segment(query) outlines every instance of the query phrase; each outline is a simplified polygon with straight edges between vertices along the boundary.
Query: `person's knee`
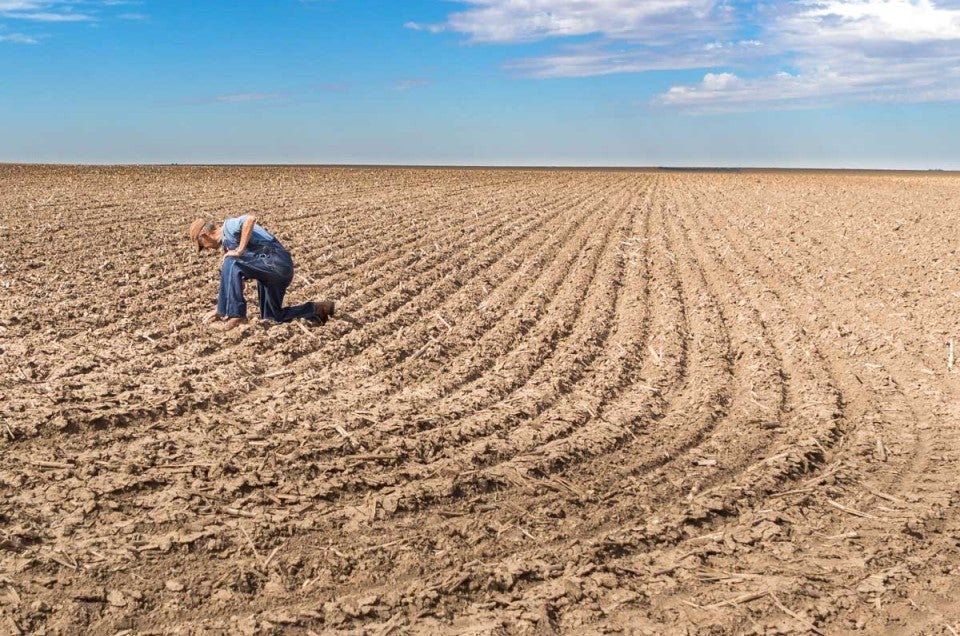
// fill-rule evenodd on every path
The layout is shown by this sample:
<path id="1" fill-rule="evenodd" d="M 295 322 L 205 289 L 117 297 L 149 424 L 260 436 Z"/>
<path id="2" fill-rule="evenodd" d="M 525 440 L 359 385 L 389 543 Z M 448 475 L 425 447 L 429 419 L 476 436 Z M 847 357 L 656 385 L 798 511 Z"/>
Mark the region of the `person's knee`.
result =
<path id="1" fill-rule="evenodd" d="M 238 279 L 243 277 L 243 273 L 241 269 L 238 265 L 234 257 L 227 257 L 221 266 L 221 274 L 223 277 L 234 278 Z"/>

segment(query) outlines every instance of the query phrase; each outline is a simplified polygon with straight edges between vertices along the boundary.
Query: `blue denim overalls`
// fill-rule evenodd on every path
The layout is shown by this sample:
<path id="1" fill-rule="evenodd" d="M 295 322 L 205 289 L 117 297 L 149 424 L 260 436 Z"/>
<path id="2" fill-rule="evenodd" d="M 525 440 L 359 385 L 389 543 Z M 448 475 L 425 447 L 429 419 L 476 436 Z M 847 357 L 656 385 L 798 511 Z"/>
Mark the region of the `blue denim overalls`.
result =
<path id="1" fill-rule="evenodd" d="M 228 317 L 246 317 L 246 304 L 243 294 L 243 279 L 256 280 L 261 318 L 277 322 L 288 322 L 296 318 L 310 318 L 316 315 L 315 303 L 309 302 L 286 308 L 282 306 L 284 295 L 293 277 L 294 267 L 290 253 L 275 238 L 270 241 L 255 244 L 251 242 L 240 257 L 226 257 L 222 265 L 217 310 L 220 315 Z M 223 248 L 228 251 L 238 248 L 238 240 L 224 233 L 222 237 Z"/>

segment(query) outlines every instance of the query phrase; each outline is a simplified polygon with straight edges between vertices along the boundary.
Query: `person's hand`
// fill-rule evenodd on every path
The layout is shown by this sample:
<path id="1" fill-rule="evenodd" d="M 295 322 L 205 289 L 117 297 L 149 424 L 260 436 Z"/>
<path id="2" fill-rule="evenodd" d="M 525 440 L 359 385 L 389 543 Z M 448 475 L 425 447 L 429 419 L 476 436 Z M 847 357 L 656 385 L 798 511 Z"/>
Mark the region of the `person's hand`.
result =
<path id="1" fill-rule="evenodd" d="M 203 315 L 202 320 L 203 323 L 208 323 L 215 319 L 219 316 L 217 308 L 213 308 L 208 312 Z"/>
<path id="2" fill-rule="evenodd" d="M 220 262 L 220 265 L 222 268 L 225 262 L 228 257 L 232 257 L 236 258 L 242 255 L 244 251 L 236 250 L 231 250 L 224 252 Z"/>

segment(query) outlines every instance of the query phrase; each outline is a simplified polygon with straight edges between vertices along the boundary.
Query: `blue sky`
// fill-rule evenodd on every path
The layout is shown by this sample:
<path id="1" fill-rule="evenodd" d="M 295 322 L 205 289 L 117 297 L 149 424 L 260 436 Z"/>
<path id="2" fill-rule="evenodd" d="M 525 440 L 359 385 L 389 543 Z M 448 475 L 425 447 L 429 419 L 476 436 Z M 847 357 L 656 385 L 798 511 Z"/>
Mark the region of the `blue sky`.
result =
<path id="1" fill-rule="evenodd" d="M 222 1 L 142 0 L 0 0 L 0 161 L 119 163 L 370 163 L 545 165 L 680 165 L 960 169 L 960 0 L 805 0 L 754 2 L 743 0 L 305 0 Z"/>

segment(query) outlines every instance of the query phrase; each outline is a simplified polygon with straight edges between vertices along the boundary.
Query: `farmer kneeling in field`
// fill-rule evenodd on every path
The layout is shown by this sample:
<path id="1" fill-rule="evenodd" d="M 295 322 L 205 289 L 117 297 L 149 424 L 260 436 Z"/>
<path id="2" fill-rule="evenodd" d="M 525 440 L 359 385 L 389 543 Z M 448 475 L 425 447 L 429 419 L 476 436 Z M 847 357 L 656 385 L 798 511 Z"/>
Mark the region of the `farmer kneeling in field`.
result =
<path id="1" fill-rule="evenodd" d="M 217 307 L 204 316 L 204 322 L 221 319 L 216 325 L 219 329 L 228 330 L 246 323 L 246 304 L 243 294 L 243 280 L 248 279 L 256 280 L 261 318 L 277 322 L 288 322 L 297 318 L 304 318 L 323 323 L 336 312 L 332 301 L 310 302 L 283 308 L 283 297 L 293 277 L 294 268 L 291 255 L 275 237 L 257 224 L 254 214 L 226 219 L 221 226 L 201 218 L 194 220 L 189 229 L 189 237 L 197 246 L 199 252 L 206 248 L 224 250 Z"/>

